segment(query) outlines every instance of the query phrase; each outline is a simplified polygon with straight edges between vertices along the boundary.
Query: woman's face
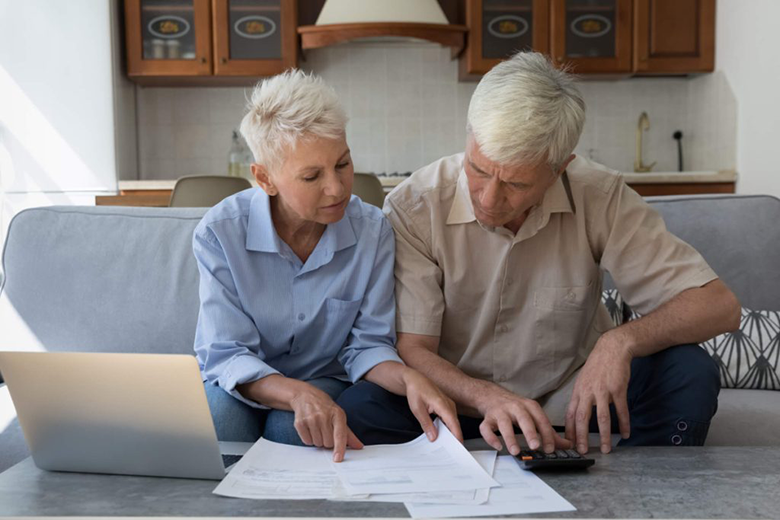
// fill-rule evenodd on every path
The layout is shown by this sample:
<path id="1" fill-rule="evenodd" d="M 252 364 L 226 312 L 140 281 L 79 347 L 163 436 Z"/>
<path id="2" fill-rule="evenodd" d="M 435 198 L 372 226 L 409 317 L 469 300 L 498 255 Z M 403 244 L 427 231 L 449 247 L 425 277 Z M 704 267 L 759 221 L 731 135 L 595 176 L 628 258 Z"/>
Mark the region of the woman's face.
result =
<path id="1" fill-rule="evenodd" d="M 270 174 L 271 195 L 275 195 L 280 216 L 288 220 L 287 224 L 294 224 L 303 221 L 325 224 L 335 223 L 342 218 L 351 195 L 354 172 L 349 150 L 345 137 L 330 139 L 316 137 L 300 140 L 292 152 L 288 154 L 280 169 Z M 265 189 L 264 183 L 258 178 L 258 183 Z"/>

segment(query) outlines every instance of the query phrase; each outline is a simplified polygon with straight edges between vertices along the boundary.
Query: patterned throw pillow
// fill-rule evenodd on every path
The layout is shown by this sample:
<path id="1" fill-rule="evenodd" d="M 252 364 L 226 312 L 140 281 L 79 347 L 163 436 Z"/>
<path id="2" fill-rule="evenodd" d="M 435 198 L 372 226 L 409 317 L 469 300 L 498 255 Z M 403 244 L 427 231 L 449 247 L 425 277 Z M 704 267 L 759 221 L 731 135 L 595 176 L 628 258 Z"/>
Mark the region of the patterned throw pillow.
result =
<path id="1" fill-rule="evenodd" d="M 780 390 L 780 312 L 743 309 L 739 330 L 718 336 L 701 344 L 719 365 L 722 387 L 730 388 Z"/>
<path id="2" fill-rule="evenodd" d="M 717 363 L 721 378 L 721 387 L 726 388 L 780 390 L 780 311 L 759 311 L 743 308 L 739 330 L 720 335 L 701 344 Z M 633 312 L 627 303 L 621 301 L 623 320 L 618 324 L 642 317 L 637 313 Z M 606 296 L 606 290 L 602 300 L 612 299 L 616 302 L 621 300 L 619 295 Z M 613 310 L 609 313 L 614 317 Z"/>

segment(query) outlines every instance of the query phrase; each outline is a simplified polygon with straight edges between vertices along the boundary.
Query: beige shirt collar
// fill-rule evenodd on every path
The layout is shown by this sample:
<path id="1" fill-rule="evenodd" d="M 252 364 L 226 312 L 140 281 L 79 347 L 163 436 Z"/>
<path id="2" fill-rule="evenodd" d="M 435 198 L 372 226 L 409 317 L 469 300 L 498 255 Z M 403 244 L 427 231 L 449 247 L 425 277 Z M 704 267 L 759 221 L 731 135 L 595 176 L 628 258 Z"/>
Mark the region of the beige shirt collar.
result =
<path id="1" fill-rule="evenodd" d="M 537 229 L 542 228 L 549 220 L 549 216 L 553 213 L 575 213 L 575 208 L 568 184 L 568 177 L 565 171 L 546 192 L 540 205 L 532 209 L 529 218 L 535 218 L 539 225 Z M 447 225 L 463 224 L 472 222 L 476 220 L 469 193 L 467 177 L 463 168 L 461 168 L 452 205 L 446 221 Z"/>

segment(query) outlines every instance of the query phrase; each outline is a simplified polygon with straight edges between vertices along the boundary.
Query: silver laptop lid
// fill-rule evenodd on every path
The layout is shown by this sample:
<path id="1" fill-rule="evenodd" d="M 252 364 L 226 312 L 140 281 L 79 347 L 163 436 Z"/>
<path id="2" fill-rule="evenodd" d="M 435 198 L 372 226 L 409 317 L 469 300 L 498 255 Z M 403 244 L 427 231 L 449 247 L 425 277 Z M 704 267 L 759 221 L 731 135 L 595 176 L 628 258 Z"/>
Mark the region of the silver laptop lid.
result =
<path id="1" fill-rule="evenodd" d="M 186 355 L 100 353 L 0 352 L 0 369 L 6 381 L 27 443 L 35 463 L 40 469 L 65 471 L 209 479 L 222 479 L 225 472 L 197 363 L 194 357 Z"/>

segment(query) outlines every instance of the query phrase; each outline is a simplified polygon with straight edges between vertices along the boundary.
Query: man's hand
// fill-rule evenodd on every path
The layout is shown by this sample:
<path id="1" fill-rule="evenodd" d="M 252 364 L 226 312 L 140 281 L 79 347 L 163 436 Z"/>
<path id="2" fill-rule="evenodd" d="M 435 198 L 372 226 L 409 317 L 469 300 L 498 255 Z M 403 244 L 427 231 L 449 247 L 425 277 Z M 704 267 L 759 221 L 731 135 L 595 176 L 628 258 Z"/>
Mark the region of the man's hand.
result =
<path id="1" fill-rule="evenodd" d="M 566 438 L 574 443 L 581 454 L 587 453 L 589 426 L 593 406 L 596 406 L 602 453 L 608 453 L 611 449 L 611 426 L 610 403 L 614 404 L 622 437 L 627 439 L 630 434 L 630 424 L 627 400 L 627 391 L 630 377 L 631 353 L 618 338 L 620 336 L 608 332 L 599 339 L 578 376 L 566 414 L 565 427 Z"/>
<path id="2" fill-rule="evenodd" d="M 423 430 L 430 441 L 434 441 L 437 437 L 437 432 L 429 414 L 436 414 L 444 423 L 459 441 L 464 442 L 454 402 L 426 377 L 414 369 L 404 367 L 403 379 L 405 386 L 407 399 L 412 412 L 419 422 Z"/>
<path id="3" fill-rule="evenodd" d="M 530 448 L 535 449 L 543 448 L 548 454 L 556 449 L 570 449 L 573 443 L 559 436 L 552 426 L 541 406 L 536 401 L 518 396 L 499 387 L 495 387 L 481 399 L 484 405 L 479 406 L 478 411 L 484 418 L 480 426 L 480 432 L 487 443 L 497 450 L 501 450 L 502 444 L 494 431 L 499 431 L 509 452 L 513 455 L 519 454 L 520 448 L 515 438 L 514 425 L 519 426 Z"/>
<path id="4" fill-rule="evenodd" d="M 310 385 L 306 385 L 304 389 L 290 400 L 290 405 L 295 415 L 294 426 L 302 441 L 307 445 L 311 445 L 333 449 L 333 462 L 342 462 L 346 448 L 361 449 L 364 445 L 347 426 L 347 420 L 345 412 L 324 392 Z"/>

